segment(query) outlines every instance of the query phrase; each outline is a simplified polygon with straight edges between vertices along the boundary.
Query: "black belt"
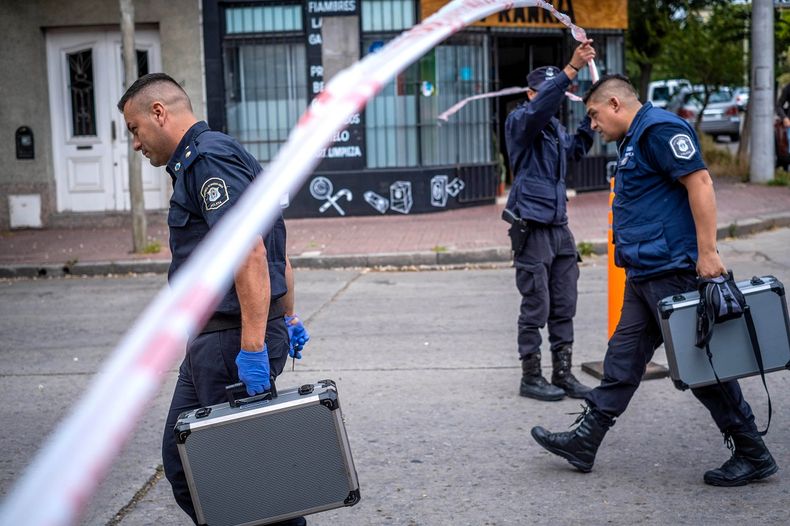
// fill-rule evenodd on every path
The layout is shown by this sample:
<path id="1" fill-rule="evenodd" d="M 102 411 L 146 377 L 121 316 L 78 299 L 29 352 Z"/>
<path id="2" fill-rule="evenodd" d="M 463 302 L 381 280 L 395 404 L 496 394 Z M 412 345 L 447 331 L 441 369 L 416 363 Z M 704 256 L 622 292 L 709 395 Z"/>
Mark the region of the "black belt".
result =
<path id="1" fill-rule="evenodd" d="M 239 328 L 242 326 L 240 314 L 231 314 L 219 312 L 215 312 L 201 330 L 200 334 L 208 333 L 231 329 Z M 285 312 L 281 301 L 278 299 L 270 303 L 269 310 L 268 320 L 272 320 L 278 318 L 282 318 Z"/>

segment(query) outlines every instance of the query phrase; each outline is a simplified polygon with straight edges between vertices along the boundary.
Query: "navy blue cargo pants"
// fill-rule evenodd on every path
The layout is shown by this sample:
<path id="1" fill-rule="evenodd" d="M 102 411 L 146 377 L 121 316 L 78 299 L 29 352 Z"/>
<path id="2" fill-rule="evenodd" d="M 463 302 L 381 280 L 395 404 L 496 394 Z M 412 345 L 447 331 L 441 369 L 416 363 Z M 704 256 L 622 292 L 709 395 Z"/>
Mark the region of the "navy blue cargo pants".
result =
<path id="1" fill-rule="evenodd" d="M 197 519 L 177 447 L 176 438 L 173 429 L 181 412 L 228 401 L 224 387 L 239 382 L 235 359 L 240 349 L 241 328 L 232 328 L 213 332 L 201 333 L 188 344 L 186 355 L 179 369 L 179 373 L 163 435 L 162 455 L 165 474 L 170 481 L 175 499 L 181 508 L 197 523 Z M 282 315 L 268 320 L 265 339 L 268 350 L 271 371 L 276 377 L 281 373 L 288 358 L 289 342 L 287 329 Z M 276 524 L 299 526 L 307 523 L 302 517 Z M 282 444 L 271 444 L 273 448 L 287 447 Z"/>
<path id="2" fill-rule="evenodd" d="M 685 271 L 650 279 L 637 281 L 627 280 L 620 320 L 609 342 L 604 361 L 604 376 L 600 384 L 586 396 L 587 401 L 600 411 L 613 418 L 623 413 L 640 383 L 647 366 L 657 348 L 664 340 L 659 326 L 658 301 L 667 297 L 697 289 L 697 279 L 694 271 Z M 691 389 L 692 393 L 709 411 L 721 431 L 736 432 L 755 431 L 754 417 L 750 407 L 744 399 L 737 380 L 722 382 L 722 387 L 716 384 Z M 721 389 L 726 390 L 731 400 L 736 404 L 747 421 L 743 420 Z"/>
<path id="3" fill-rule="evenodd" d="M 567 225 L 542 225 L 530 223 L 529 232 L 525 246 L 515 257 L 516 277 L 517 287 L 522 297 L 518 326 L 518 350 L 521 360 L 529 355 L 540 351 L 541 341 L 540 329 L 548 324 L 549 340 L 552 352 L 572 344 L 574 340 L 573 321 L 576 311 L 579 272 L 575 242 L 572 234 Z"/>

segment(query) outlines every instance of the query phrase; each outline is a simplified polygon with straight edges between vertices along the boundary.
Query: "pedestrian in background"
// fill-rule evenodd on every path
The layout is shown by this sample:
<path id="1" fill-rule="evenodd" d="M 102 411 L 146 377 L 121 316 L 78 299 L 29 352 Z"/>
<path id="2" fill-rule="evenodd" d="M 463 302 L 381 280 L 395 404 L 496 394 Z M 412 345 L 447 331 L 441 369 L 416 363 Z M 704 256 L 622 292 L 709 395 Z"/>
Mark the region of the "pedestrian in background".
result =
<path id="1" fill-rule="evenodd" d="M 784 86 L 776 103 L 775 112 L 781 122 L 775 127 L 782 132 L 781 136 L 777 133 L 775 140 L 777 147 L 776 155 L 778 160 L 777 165 L 783 166 L 787 168 L 788 157 L 790 157 L 790 82 Z"/>
<path id="2" fill-rule="evenodd" d="M 269 390 L 271 378 L 281 374 L 289 354 L 297 357 L 309 336 L 294 312 L 294 283 L 292 270 L 286 254 L 286 229 L 281 214 L 269 232 L 261 235 L 235 275 L 233 283 L 200 333 L 190 341 L 179 374 L 164 429 L 162 450 L 164 469 L 178 504 L 197 523 L 196 515 L 177 448 L 173 427 L 182 412 L 227 401 L 225 386 L 242 381 L 250 396 Z M 141 152 L 153 166 L 164 166 L 174 182 L 168 217 L 172 258 L 168 274 L 170 280 L 206 234 L 238 200 L 245 189 L 262 170 L 257 160 L 231 137 L 209 129 L 208 124 L 195 118 L 188 95 L 179 84 L 162 72 L 143 76 L 131 85 L 118 103 L 132 137 L 134 149 Z M 276 524 L 302 526 L 307 522 L 301 517 Z M 281 448 L 283 444 L 271 444 L 271 448 Z M 269 488 L 261 488 L 262 499 Z"/>
<path id="3" fill-rule="evenodd" d="M 583 473 L 591 471 L 597 450 L 608 430 L 626 409 L 640 382 L 655 350 L 663 342 L 657 305 L 661 299 L 697 289 L 697 277 L 712 278 L 728 274 L 716 248 L 716 205 L 712 180 L 702 158 L 698 139 L 692 127 L 679 116 L 640 102 L 630 81 L 621 75 L 602 77 L 583 98 L 594 128 L 606 142 L 617 141 L 619 154 L 612 207 L 615 263 L 626 270 L 626 286 L 620 320 L 610 340 L 604 360 L 604 376 L 600 385 L 586 395 L 587 407 L 577 420 L 578 427 L 570 432 L 552 433 L 539 426 L 532 428 L 532 437 L 547 450 L 564 458 Z M 704 483 L 719 486 L 739 486 L 774 474 L 778 468 L 757 430 L 751 408 L 744 398 L 737 379 L 690 390 L 708 410 L 733 451 L 731 458 L 720 467 L 704 473 Z"/>
<path id="4" fill-rule="evenodd" d="M 578 160 L 591 148 L 594 137 L 586 115 L 574 136 L 569 134 L 556 116 L 565 97 L 565 92 L 580 69 L 596 56 L 589 39 L 576 48 L 568 64 L 562 69 L 551 66 L 540 67 L 528 74 L 528 100 L 510 113 L 506 121 L 506 143 L 514 178 L 503 217 L 511 224 L 510 233 L 516 271 L 516 285 L 522 297 L 518 325 L 518 351 L 522 366 L 521 396 L 547 401 L 561 400 L 565 395 L 581 399 L 589 389 L 578 381 L 571 371 L 574 338 L 573 323 L 577 305 L 578 255 L 574 238 L 568 226 L 566 207 L 566 176 L 569 159 Z M 552 359 L 551 384 L 543 376 L 541 370 L 541 328 L 547 325 Z"/>

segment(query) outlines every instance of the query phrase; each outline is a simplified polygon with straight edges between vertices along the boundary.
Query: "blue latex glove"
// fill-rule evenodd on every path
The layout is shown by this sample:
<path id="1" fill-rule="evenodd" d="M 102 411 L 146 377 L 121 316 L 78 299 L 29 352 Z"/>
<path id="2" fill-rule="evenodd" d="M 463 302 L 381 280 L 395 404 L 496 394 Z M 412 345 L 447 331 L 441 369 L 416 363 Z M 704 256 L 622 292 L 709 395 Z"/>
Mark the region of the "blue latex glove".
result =
<path id="1" fill-rule="evenodd" d="M 245 384 L 248 395 L 253 396 L 264 392 L 270 388 L 270 369 L 268 351 L 267 346 L 264 344 L 263 350 L 258 352 L 247 351 L 242 348 L 236 358 L 239 379 Z"/>
<path id="2" fill-rule="evenodd" d="M 290 343 L 289 356 L 293 358 L 300 359 L 302 358 L 301 352 L 308 341 L 310 337 L 309 334 L 297 315 L 293 316 L 286 316 L 284 317 L 288 331 Z"/>

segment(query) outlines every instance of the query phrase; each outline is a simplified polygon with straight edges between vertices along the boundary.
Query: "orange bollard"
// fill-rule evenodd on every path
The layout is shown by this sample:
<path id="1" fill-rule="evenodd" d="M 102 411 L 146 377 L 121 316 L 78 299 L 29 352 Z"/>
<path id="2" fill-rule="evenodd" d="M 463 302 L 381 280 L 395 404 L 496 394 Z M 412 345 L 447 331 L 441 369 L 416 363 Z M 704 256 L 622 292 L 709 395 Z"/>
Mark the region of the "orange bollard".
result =
<path id="1" fill-rule="evenodd" d="M 607 234 L 608 246 L 608 338 L 611 338 L 617 326 L 621 315 L 625 289 L 626 278 L 624 269 L 616 266 L 614 262 L 613 216 L 612 207 L 615 195 L 614 190 L 614 175 L 610 181 L 609 209 L 608 214 L 608 230 Z M 663 378 L 669 376 L 669 370 L 663 366 L 652 361 L 647 364 L 643 380 Z M 587 362 L 581 366 L 584 371 L 598 378 L 603 378 L 603 362 Z"/>
<path id="2" fill-rule="evenodd" d="M 611 338 L 619 321 L 623 302 L 626 278 L 624 269 L 616 266 L 614 260 L 613 220 L 612 204 L 615 196 L 614 189 L 614 175 L 610 180 L 609 208 L 608 213 L 608 230 L 607 234 L 608 246 L 608 337 Z"/>

